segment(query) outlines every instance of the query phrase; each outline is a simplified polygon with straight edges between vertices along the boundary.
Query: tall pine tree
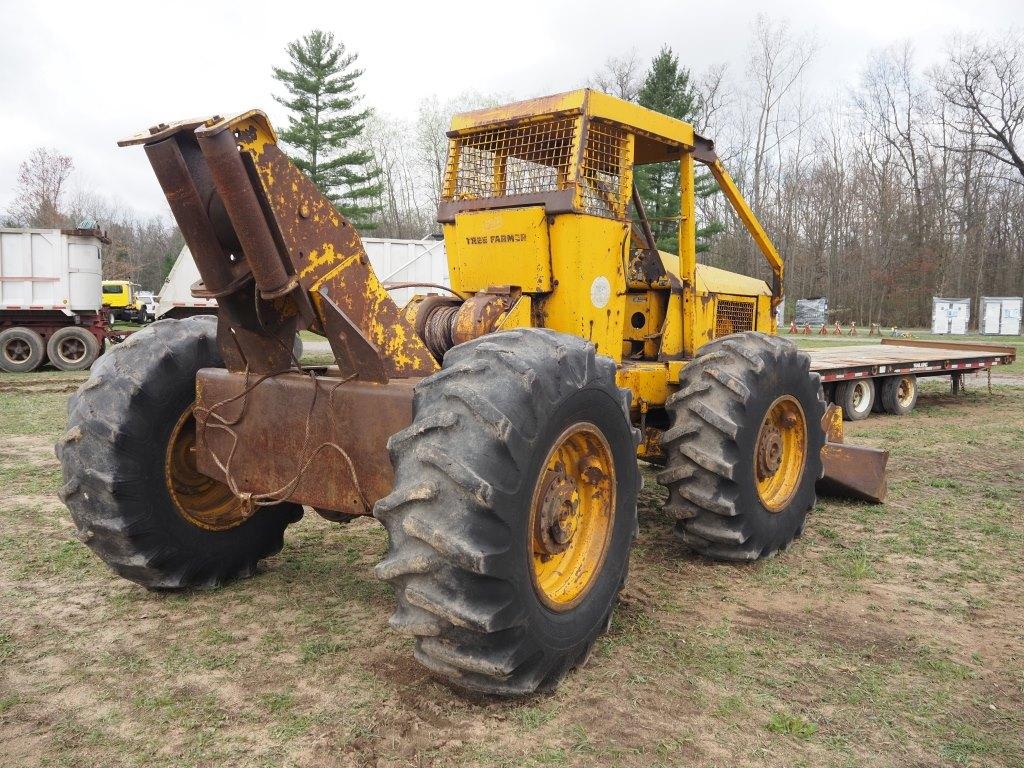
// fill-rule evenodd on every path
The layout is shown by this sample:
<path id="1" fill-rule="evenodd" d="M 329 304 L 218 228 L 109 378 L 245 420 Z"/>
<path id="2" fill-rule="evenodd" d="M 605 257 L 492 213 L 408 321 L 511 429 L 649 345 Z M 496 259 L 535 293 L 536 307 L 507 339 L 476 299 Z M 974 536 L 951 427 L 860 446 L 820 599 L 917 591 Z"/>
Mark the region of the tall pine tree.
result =
<path id="1" fill-rule="evenodd" d="M 309 34 L 287 45 L 290 67 L 273 69 L 274 77 L 284 85 L 288 96 L 273 98 L 289 110 L 287 129 L 280 132 L 280 138 L 295 151 L 289 154 L 292 160 L 357 228 L 370 228 L 378 210 L 374 202 L 380 194 L 380 171 L 373 165 L 371 153 L 359 146 L 358 139 L 363 131 L 368 111 L 357 109 L 361 98 L 356 91 L 356 82 L 363 71 L 355 67 L 358 54 L 348 54 L 343 43 L 335 41 L 333 34 L 315 29 Z"/>
<path id="2" fill-rule="evenodd" d="M 653 60 L 637 98 L 639 104 L 660 113 L 692 123 L 700 106 L 700 96 L 687 69 L 680 67 L 678 58 L 669 46 L 664 46 Z M 679 162 L 665 162 L 638 167 L 635 172 L 635 181 L 659 248 L 671 252 L 678 251 L 678 239 L 680 208 L 679 179 Z M 709 247 L 708 238 L 724 228 L 717 222 L 712 222 L 697 230 L 697 251 L 705 251 Z M 701 198 L 710 196 L 718 191 L 717 185 L 709 175 L 703 174 L 696 179 L 696 194 Z"/>

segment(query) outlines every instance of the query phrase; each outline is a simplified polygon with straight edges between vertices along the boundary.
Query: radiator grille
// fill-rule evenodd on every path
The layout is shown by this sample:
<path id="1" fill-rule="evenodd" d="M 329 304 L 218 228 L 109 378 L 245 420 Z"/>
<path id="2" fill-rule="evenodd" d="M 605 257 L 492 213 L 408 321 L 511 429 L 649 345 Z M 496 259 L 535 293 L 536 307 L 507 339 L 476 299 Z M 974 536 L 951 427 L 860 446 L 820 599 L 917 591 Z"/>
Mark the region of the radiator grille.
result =
<path id="1" fill-rule="evenodd" d="M 556 191 L 567 188 L 576 119 L 572 116 L 523 125 L 497 128 L 459 138 L 449 155 L 445 187 L 447 200 L 468 200 Z"/>
<path id="2" fill-rule="evenodd" d="M 715 334 L 716 338 L 731 334 L 754 329 L 754 303 L 718 299 L 716 313 L 716 329 Z"/>
<path id="3" fill-rule="evenodd" d="M 594 119 L 589 125 L 581 179 L 583 190 L 583 210 L 590 214 L 614 218 L 622 218 L 625 212 L 626 198 L 623 187 L 625 156 L 626 130 Z"/>

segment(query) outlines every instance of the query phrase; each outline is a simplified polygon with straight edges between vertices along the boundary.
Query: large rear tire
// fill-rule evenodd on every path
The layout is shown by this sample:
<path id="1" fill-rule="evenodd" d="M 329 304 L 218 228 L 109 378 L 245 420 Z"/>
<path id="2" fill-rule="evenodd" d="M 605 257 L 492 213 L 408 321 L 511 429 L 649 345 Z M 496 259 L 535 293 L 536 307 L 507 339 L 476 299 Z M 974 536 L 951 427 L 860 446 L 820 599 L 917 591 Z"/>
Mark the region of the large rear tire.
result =
<path id="1" fill-rule="evenodd" d="M 375 573 L 393 586 L 398 604 L 390 624 L 416 638 L 415 656 L 425 667 L 459 687 L 489 694 L 518 695 L 555 688 L 566 673 L 586 657 L 597 637 L 605 631 L 627 572 L 629 551 L 636 534 L 636 503 L 640 482 L 635 453 L 640 434 L 629 423 L 629 395 L 615 386 L 615 363 L 595 354 L 594 346 L 580 339 L 545 330 L 527 329 L 492 334 L 449 350 L 442 370 L 416 387 L 413 424 L 390 439 L 389 449 L 396 473 L 394 491 L 376 504 L 374 515 L 387 527 L 391 547 Z"/>
<path id="2" fill-rule="evenodd" d="M 817 374 L 809 373 L 810 358 L 789 341 L 751 331 L 724 337 L 705 345 L 682 371 L 679 390 L 665 402 L 672 421 L 662 438 L 667 464 L 657 479 L 670 490 L 666 510 L 677 519 L 676 530 L 686 545 L 701 555 L 722 560 L 753 560 L 782 550 L 803 532 L 806 514 L 816 504 L 815 483 L 822 475 L 820 452 L 826 438 L 820 424 L 826 405 Z"/>
<path id="3" fill-rule="evenodd" d="M 255 573 L 258 561 L 280 551 L 286 526 L 302 517 L 302 506 L 287 503 L 259 509 L 248 517 L 227 487 L 196 472 L 191 447 L 196 374 L 200 368 L 223 366 L 216 343 L 216 317 L 200 317 L 156 322 L 111 349 L 93 366 L 91 378 L 70 398 L 68 429 L 55 448 L 63 468 L 64 484 L 60 494 L 70 511 L 81 539 L 119 575 L 151 589 L 211 587 Z"/>

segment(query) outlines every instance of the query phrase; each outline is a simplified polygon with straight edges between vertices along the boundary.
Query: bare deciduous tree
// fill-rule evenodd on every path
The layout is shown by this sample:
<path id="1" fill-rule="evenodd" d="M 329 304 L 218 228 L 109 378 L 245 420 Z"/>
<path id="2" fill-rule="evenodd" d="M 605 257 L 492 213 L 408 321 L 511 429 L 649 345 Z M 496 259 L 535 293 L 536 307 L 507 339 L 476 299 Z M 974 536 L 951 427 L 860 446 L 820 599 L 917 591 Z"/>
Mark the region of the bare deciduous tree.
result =
<path id="1" fill-rule="evenodd" d="M 1013 167 L 1024 181 L 1024 150 L 1020 146 L 1020 133 L 1024 126 L 1024 42 L 1018 30 L 998 40 L 987 40 L 974 36 L 954 38 L 949 49 L 947 62 L 933 71 L 932 76 L 937 90 L 942 97 L 957 113 L 957 127 L 963 132 L 968 132 L 979 139 L 975 150 Z"/>
<path id="2" fill-rule="evenodd" d="M 622 56 L 610 56 L 606 60 L 603 68 L 592 76 L 590 80 L 590 85 L 598 90 L 628 101 L 636 101 L 644 79 L 644 66 L 635 47 Z"/>
<path id="3" fill-rule="evenodd" d="M 14 201 L 8 212 L 9 218 L 18 225 L 37 227 L 61 227 L 65 222 L 61 210 L 66 186 L 73 169 L 73 162 L 71 158 L 55 150 L 40 147 L 33 150 L 27 159 L 20 164 Z"/>

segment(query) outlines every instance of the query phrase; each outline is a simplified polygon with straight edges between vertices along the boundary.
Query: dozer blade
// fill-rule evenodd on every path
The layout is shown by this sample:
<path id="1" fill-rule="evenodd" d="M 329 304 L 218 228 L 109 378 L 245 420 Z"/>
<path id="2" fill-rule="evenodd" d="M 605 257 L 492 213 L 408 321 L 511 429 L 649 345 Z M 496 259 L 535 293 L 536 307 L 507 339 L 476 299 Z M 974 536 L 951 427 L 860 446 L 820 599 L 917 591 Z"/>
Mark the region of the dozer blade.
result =
<path id="1" fill-rule="evenodd" d="M 822 427 L 826 434 L 826 442 L 821 451 L 824 474 L 815 486 L 819 494 L 830 496 L 856 499 L 874 503 L 882 503 L 887 493 L 887 487 L 885 471 L 889 455 L 888 451 L 869 447 L 848 445 L 844 443 L 842 411 L 839 406 L 833 404 L 828 407 L 822 421 Z"/>

